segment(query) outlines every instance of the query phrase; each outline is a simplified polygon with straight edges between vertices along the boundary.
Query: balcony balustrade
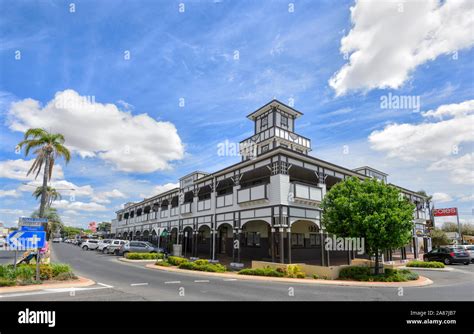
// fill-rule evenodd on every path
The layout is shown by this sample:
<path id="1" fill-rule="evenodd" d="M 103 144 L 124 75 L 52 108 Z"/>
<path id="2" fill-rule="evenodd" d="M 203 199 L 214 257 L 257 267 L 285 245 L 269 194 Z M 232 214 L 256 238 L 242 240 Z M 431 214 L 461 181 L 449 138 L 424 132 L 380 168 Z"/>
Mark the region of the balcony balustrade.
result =
<path id="1" fill-rule="evenodd" d="M 219 208 L 233 205 L 233 194 L 229 194 L 225 195 L 217 196 L 216 201 L 216 207 Z"/>
<path id="2" fill-rule="evenodd" d="M 201 200 L 197 202 L 198 204 L 197 210 L 200 211 L 209 210 L 211 207 L 211 200 L 209 199 L 204 199 L 206 200 Z"/>
<path id="3" fill-rule="evenodd" d="M 268 184 L 263 184 L 256 186 L 242 189 L 238 190 L 237 195 L 238 199 L 237 200 L 238 204 L 257 200 L 268 199 L 267 190 Z"/>
<path id="4" fill-rule="evenodd" d="M 314 186 L 304 184 L 296 182 L 292 182 L 292 186 L 294 197 L 295 199 L 299 199 L 315 201 L 321 201 L 323 195 L 322 188 Z"/>

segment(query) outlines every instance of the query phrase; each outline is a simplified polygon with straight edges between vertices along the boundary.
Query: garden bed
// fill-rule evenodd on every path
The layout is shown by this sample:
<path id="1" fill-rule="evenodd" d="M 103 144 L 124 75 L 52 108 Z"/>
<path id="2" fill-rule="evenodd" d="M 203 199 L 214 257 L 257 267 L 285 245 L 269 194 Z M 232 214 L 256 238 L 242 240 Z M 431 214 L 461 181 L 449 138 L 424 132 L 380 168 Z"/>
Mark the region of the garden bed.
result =
<path id="1" fill-rule="evenodd" d="M 152 260 L 163 259 L 164 255 L 163 253 L 135 253 L 131 252 L 133 253 L 126 253 L 124 257 L 129 260 Z"/>
<path id="2" fill-rule="evenodd" d="M 419 275 L 407 269 L 392 269 L 386 268 L 383 274 L 371 274 L 371 268 L 369 267 L 352 266 L 341 269 L 338 280 L 345 280 L 367 282 L 405 282 L 417 280 L 419 279 Z"/>
<path id="3" fill-rule="evenodd" d="M 199 259 L 194 261 L 190 261 L 185 258 L 173 256 L 169 256 L 165 261 L 164 259 L 156 261 L 155 265 L 159 266 L 168 267 L 174 266 L 180 269 L 199 271 L 210 272 L 215 272 L 222 273 L 227 271 L 227 268 L 223 265 L 216 263 L 211 263 L 207 260 Z"/>
<path id="4" fill-rule="evenodd" d="M 52 264 L 40 264 L 40 281 L 36 281 L 36 264 L 24 264 L 18 265 L 15 269 L 13 265 L 0 265 L 0 287 L 35 285 L 41 284 L 47 282 L 60 282 L 72 280 L 76 280 L 77 278 L 72 271 L 71 267 L 68 264 L 54 263 Z"/>
<path id="5" fill-rule="evenodd" d="M 418 260 L 414 260 L 412 261 L 411 261 L 406 264 L 406 267 L 423 268 L 445 268 L 445 267 L 444 263 L 435 261 L 426 262 Z"/>

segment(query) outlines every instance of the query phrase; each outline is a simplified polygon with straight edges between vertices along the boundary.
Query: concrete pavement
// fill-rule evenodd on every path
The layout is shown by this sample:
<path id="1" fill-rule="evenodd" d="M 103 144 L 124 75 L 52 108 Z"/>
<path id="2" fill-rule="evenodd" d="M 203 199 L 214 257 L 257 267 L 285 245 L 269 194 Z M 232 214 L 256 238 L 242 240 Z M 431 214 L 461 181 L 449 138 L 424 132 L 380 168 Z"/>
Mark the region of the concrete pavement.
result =
<path id="1" fill-rule="evenodd" d="M 86 301 L 131 300 L 148 300 L 165 301 L 174 300 L 197 301 L 289 301 L 294 300 L 317 301 L 399 301 L 418 300 L 422 301 L 439 300 L 445 301 L 474 300 L 474 266 L 452 266 L 453 272 L 419 272 L 434 281 L 433 285 L 422 287 L 387 288 L 373 287 L 322 286 L 295 282 L 288 283 L 252 281 L 205 276 L 195 272 L 178 273 L 155 270 L 146 268 L 144 263 L 130 263 L 118 261 L 115 256 L 98 253 L 94 251 L 84 251 L 77 247 L 69 244 L 53 244 L 53 261 L 69 263 L 77 275 L 89 278 L 97 282 L 94 286 L 73 290 L 25 294 L 8 297 L 8 293 L 2 295 L 2 300 L 82 300 Z"/>

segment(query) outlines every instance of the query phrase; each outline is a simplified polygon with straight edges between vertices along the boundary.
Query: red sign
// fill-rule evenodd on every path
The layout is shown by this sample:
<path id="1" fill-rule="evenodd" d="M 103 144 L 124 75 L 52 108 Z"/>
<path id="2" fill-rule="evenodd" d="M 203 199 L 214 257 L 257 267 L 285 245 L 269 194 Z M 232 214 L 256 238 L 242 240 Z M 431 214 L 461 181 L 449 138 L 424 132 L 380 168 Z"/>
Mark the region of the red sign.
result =
<path id="1" fill-rule="evenodd" d="M 89 225 L 89 230 L 90 230 L 94 233 L 96 232 L 97 228 L 96 223 L 94 222 L 90 222 Z"/>
<path id="2" fill-rule="evenodd" d="M 435 209 L 434 208 L 433 213 L 435 217 L 446 216 L 457 216 L 457 208 L 445 208 L 441 209 Z"/>

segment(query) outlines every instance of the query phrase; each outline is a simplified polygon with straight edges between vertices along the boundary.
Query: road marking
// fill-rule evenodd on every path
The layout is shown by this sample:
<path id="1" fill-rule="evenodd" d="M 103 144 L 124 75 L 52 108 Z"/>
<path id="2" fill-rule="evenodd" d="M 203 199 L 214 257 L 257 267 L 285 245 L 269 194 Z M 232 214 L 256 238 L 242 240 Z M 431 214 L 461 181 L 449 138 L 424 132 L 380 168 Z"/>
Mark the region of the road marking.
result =
<path id="1" fill-rule="evenodd" d="M 130 286 L 141 286 L 148 285 L 148 283 L 134 283 L 130 284 Z"/>
<path id="2" fill-rule="evenodd" d="M 1 295 L 0 293 L 0 298 L 10 298 L 15 297 L 30 296 L 47 294 L 60 293 L 76 291 L 82 291 L 95 290 L 111 288 L 113 286 L 107 286 L 109 287 L 104 287 L 82 288 L 58 288 L 44 289 L 39 291 L 20 293 L 16 293 L 5 295 Z"/>
<path id="3" fill-rule="evenodd" d="M 199 283 L 209 283 L 209 280 L 194 280 L 194 282 Z"/>
<path id="4" fill-rule="evenodd" d="M 97 284 L 107 288 L 113 288 L 113 286 L 98 282 L 97 283 Z"/>
<path id="5" fill-rule="evenodd" d="M 168 281 L 163 283 L 167 284 L 178 284 L 182 282 L 180 281 Z"/>
<path id="6" fill-rule="evenodd" d="M 237 281 L 237 279 L 233 278 L 229 278 L 231 279 L 223 279 L 223 281 Z"/>

